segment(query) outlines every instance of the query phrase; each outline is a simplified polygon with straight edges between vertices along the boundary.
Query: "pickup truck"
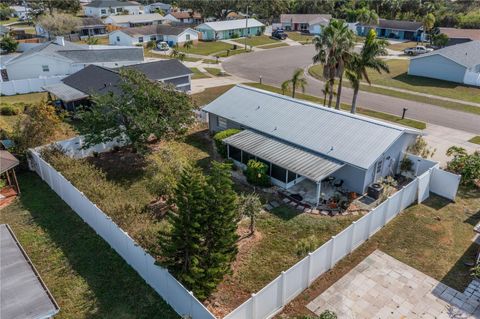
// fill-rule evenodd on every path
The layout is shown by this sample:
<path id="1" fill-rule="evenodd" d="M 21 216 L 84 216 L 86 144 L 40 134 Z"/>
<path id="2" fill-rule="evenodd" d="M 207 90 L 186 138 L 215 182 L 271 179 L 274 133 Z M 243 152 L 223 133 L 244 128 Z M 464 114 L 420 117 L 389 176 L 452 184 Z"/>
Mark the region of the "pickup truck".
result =
<path id="1" fill-rule="evenodd" d="M 415 55 L 427 53 L 432 51 L 434 50 L 430 48 L 426 48 L 425 46 L 415 46 L 417 47 L 406 48 L 404 51 L 405 54 L 410 55 Z"/>
<path id="2" fill-rule="evenodd" d="M 273 31 L 271 37 L 277 39 L 281 40 L 285 40 L 288 36 L 284 31 L 283 29 L 275 29 L 277 30 Z"/>

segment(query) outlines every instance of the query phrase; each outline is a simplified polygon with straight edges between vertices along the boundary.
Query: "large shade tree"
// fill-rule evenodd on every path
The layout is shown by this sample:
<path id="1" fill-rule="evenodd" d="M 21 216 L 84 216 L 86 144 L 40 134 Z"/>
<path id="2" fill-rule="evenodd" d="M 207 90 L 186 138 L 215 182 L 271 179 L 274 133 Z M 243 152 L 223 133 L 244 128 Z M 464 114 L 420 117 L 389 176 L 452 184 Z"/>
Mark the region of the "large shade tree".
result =
<path id="1" fill-rule="evenodd" d="M 78 114 L 80 120 L 79 131 L 85 136 L 86 147 L 100 143 L 115 140 L 124 137 L 131 143 L 134 148 L 140 151 L 147 151 L 147 142 L 153 139 L 170 139 L 185 133 L 190 125 L 194 120 L 193 105 L 189 96 L 182 92 L 177 91 L 173 86 L 154 82 L 148 79 L 144 74 L 132 69 L 122 69 L 120 72 L 121 80 L 115 93 L 110 92 L 103 95 L 93 95 L 92 100 L 92 106 L 81 110 Z"/>
<path id="2" fill-rule="evenodd" d="M 332 19 L 328 25 L 322 29 L 321 34 L 313 39 L 313 42 L 315 46 L 316 53 L 313 58 L 313 63 L 319 63 L 323 65 L 323 77 L 329 83 L 324 85 L 329 95 L 328 106 L 331 107 L 333 98 L 333 90 L 335 82 L 335 78 L 338 77 L 339 79 L 337 94 L 336 108 L 340 110 L 340 104 L 343 76 L 345 65 L 350 57 L 355 44 L 355 35 L 352 30 L 349 29 L 347 23 L 341 20 Z"/>
<path id="3" fill-rule="evenodd" d="M 346 76 L 351 83 L 354 90 L 353 99 L 352 97 L 351 113 L 356 113 L 356 103 L 360 86 L 360 82 L 364 80 L 371 84 L 368 74 L 368 69 L 372 69 L 380 73 L 383 71 L 389 72 L 388 64 L 383 60 L 380 57 L 388 54 L 386 48 L 388 45 L 388 41 L 381 39 L 377 39 L 375 30 L 370 30 L 366 38 L 360 53 L 353 53 L 346 66 Z"/>

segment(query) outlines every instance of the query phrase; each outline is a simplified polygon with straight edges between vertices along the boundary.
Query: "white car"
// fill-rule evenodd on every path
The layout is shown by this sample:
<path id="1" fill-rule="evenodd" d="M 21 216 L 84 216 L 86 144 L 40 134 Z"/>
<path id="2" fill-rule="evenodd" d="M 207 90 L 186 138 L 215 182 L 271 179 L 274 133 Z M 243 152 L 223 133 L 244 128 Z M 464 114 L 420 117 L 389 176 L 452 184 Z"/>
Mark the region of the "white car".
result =
<path id="1" fill-rule="evenodd" d="M 160 51 L 168 51 L 170 48 L 168 44 L 166 43 L 168 42 L 161 41 L 163 42 L 158 42 L 157 45 L 157 49 Z"/>
<path id="2" fill-rule="evenodd" d="M 426 48 L 425 46 L 418 46 L 414 47 L 408 48 L 404 50 L 404 53 L 408 55 L 415 55 L 427 53 L 432 51 L 434 50 L 430 48 Z"/>

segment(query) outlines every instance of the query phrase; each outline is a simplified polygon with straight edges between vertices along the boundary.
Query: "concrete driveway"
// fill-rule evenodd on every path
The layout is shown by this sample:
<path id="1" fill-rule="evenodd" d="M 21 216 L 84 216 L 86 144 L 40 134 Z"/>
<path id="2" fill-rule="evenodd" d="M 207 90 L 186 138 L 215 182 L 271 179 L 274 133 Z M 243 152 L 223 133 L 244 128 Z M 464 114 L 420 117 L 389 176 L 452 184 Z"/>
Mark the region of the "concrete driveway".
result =
<path id="1" fill-rule="evenodd" d="M 288 79 L 296 68 L 305 68 L 312 63 L 312 57 L 315 53 L 313 45 L 284 47 L 246 54 L 237 55 L 227 59 L 222 63 L 226 72 L 249 80 L 258 82 L 261 75 L 264 83 L 278 86 L 284 81 Z M 358 105 L 364 107 L 401 116 L 403 107 L 408 107 L 407 117 L 450 128 L 477 134 L 480 134 L 480 116 L 448 109 L 432 105 L 368 92 L 360 91 L 358 98 Z M 306 93 L 322 97 L 322 82 L 309 77 Z M 342 91 L 342 102 L 350 103 L 353 95 L 353 90 L 344 87 Z"/>

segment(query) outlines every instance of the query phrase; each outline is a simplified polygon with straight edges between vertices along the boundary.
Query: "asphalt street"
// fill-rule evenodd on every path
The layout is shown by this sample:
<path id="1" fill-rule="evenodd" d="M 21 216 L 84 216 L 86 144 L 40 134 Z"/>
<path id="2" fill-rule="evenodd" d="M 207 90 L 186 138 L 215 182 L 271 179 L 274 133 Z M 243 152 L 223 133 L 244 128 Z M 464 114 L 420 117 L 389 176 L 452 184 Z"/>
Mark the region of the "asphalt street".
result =
<path id="1" fill-rule="evenodd" d="M 278 86 L 284 81 L 289 79 L 295 69 L 304 68 L 311 64 L 315 51 L 312 45 L 293 46 L 255 52 L 233 56 L 222 63 L 226 72 L 249 80 L 258 82 L 261 75 L 263 83 Z M 401 115 L 404 107 L 408 108 L 407 117 L 446 127 L 473 133 L 480 134 L 480 116 L 464 112 L 456 111 L 433 105 L 368 92 L 360 91 L 357 102 L 358 106 L 393 114 Z M 322 96 L 322 82 L 309 77 L 306 93 L 311 95 Z M 342 102 L 351 103 L 353 91 L 345 86 L 342 90 Z"/>

